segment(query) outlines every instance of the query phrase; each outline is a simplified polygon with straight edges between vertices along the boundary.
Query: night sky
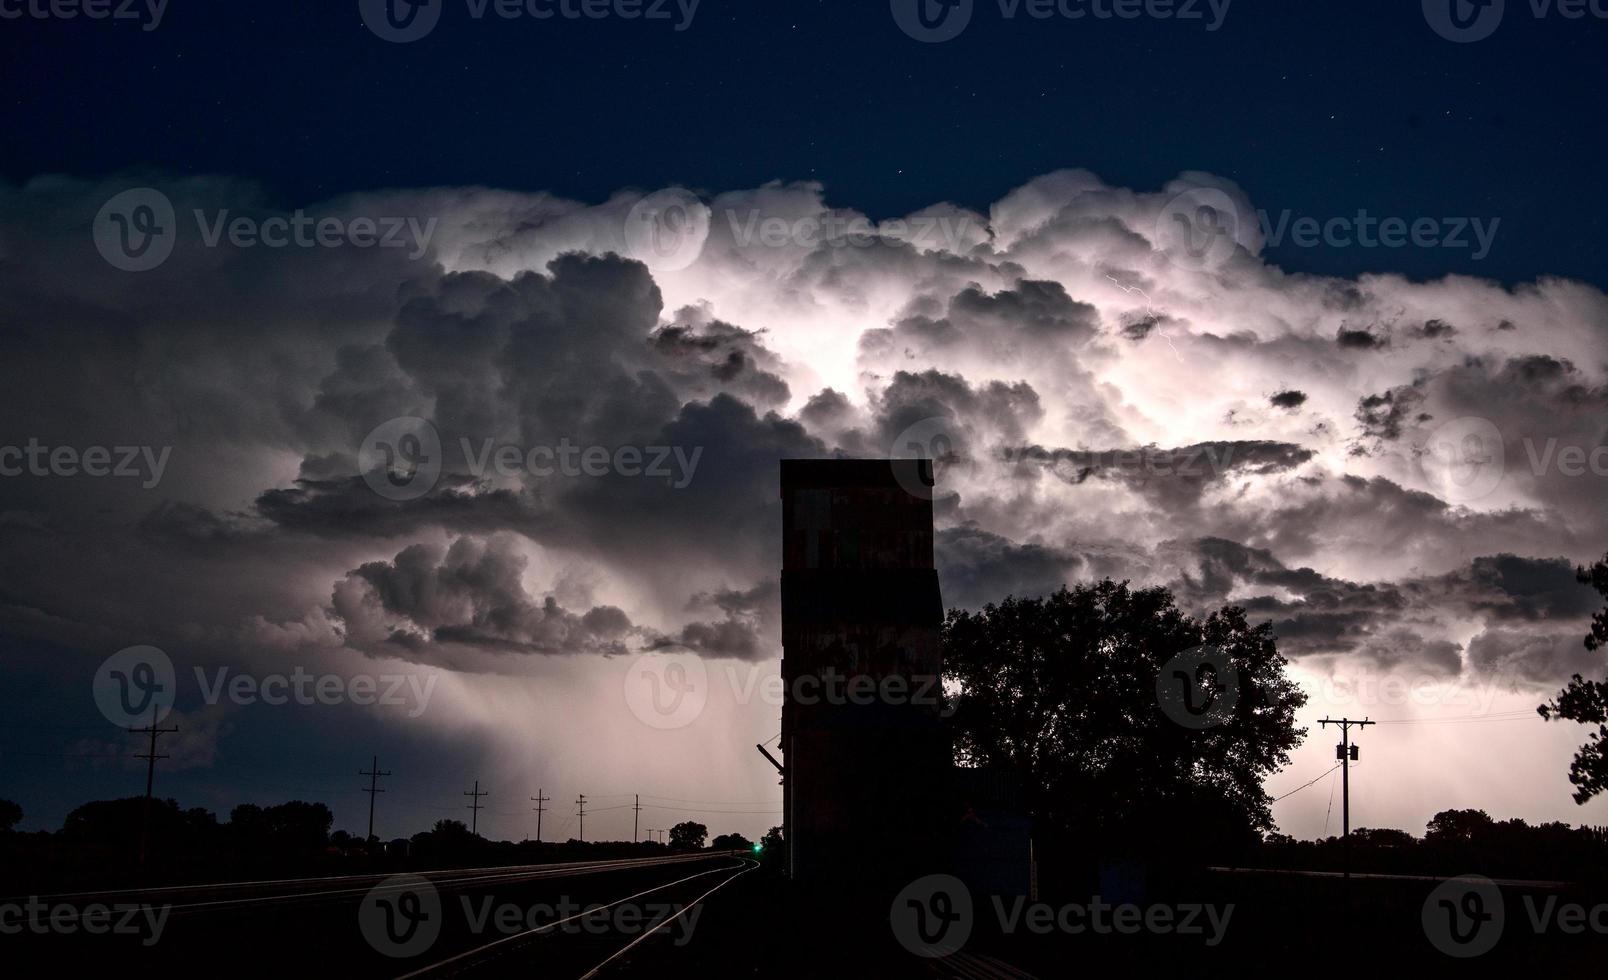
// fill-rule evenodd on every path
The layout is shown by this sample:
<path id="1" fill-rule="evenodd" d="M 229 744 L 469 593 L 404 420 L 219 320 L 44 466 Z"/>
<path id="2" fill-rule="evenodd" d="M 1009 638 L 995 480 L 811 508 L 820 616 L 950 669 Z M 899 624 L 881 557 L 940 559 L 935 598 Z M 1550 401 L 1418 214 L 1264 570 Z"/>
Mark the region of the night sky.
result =
<path id="1" fill-rule="evenodd" d="M 357 772 L 377 753 L 392 777 L 376 832 L 391 838 L 464 813 L 461 790 L 491 786 L 481 830 L 513 840 L 534 832 L 529 795 L 556 797 L 547 836 L 563 835 L 577 793 L 597 801 L 588 836 L 629 836 L 628 793 L 645 797 L 644 828 L 691 817 L 755 837 L 780 820 L 776 774 L 751 747 L 776 735 L 780 708 L 758 694 L 780 660 L 778 459 L 885 455 L 941 434 L 961 459 L 942 471 L 936 550 L 945 605 L 963 607 L 1105 577 L 1169 586 L 1191 613 L 1237 602 L 1274 626 L 1310 701 L 1307 742 L 1267 789 L 1279 796 L 1333 766 L 1324 713 L 1372 714 L 1352 795 L 1356 823 L 1419 831 L 1437 809 L 1483 806 L 1495 816 L 1604 824 L 1602 802 L 1575 807 L 1565 773 L 1582 731 L 1533 714 L 1576 671 L 1602 675 L 1581 644 L 1597 600 L 1572 571 L 1608 549 L 1608 314 L 1602 97 L 1608 24 L 1512 0 L 1491 36 L 1456 44 L 1431 28 L 1436 3 L 1233 0 L 1215 30 L 1202 21 L 1005 17 L 998 0 L 977 0 L 958 38 L 925 44 L 905 34 L 888 2 L 701 1 L 689 23 L 671 2 L 668 20 L 482 18 L 447 0 L 429 36 L 393 44 L 366 26 L 356 0 L 170 2 L 158 24 L 10 17 L 39 0 L 0 0 L 0 446 L 136 446 L 169 451 L 161 479 L 0 476 L 0 795 L 23 804 L 26 829 L 53 829 L 80 802 L 138 793 L 144 777 L 92 685 L 117 650 L 150 643 L 176 666 L 179 695 L 157 792 L 225 814 L 235 803 L 323 799 L 342 830 L 361 831 L 367 804 Z M 196 673 L 268 677 L 300 668 L 325 677 L 400 676 L 429 684 L 428 705 L 210 703 Z M 207 244 L 206 225 L 224 214 L 264 225 L 301 210 L 342 221 L 406 219 L 428 233 L 417 249 Z M 484 472 L 474 446 L 556 446 L 671 447 L 690 455 L 671 479 Z M 143 187 L 175 207 L 177 246 L 142 272 L 106 255 L 112 201 Z M 416 498 L 387 497 L 365 452 L 398 419 L 424 419 L 442 441 L 439 471 Z M 750 239 L 745 226 L 941 218 L 943 235 L 916 240 L 887 226 L 869 243 Z M 634 700 L 645 656 L 697 671 L 708 700 L 667 726 Z M 1350 221 L 1360 213 L 1465 238 L 1435 246 L 1300 241 L 1298 223 Z M 665 192 L 682 201 L 697 247 L 671 262 L 644 250 L 634 221 Z M 1282 829 L 1301 838 L 1331 833 L 1323 783 L 1274 807 Z M 1199 255 L 1169 234 L 1200 199 L 1239 219 Z M 1474 468 L 1442 451 L 1471 437 L 1490 450 Z"/>
<path id="2" fill-rule="evenodd" d="M 142 169 L 255 178 L 286 208 L 354 190 L 442 185 L 538 190 L 593 203 L 624 187 L 748 188 L 773 179 L 823 181 L 829 200 L 884 219 L 942 200 L 980 209 L 1031 175 L 1082 166 L 1120 187 L 1155 188 L 1185 169 L 1232 178 L 1263 208 L 1319 217 L 1356 214 L 1500 217 L 1502 230 L 1490 255 L 1476 262 L 1465 249 L 1282 249 L 1271 253 L 1286 268 L 1341 274 L 1387 269 L 1424 279 L 1454 272 L 1514 282 L 1552 273 L 1603 283 L 1600 244 L 1608 230 L 1597 199 L 1605 150 L 1600 106 L 1608 23 L 1551 16 L 1538 20 L 1517 0 L 1493 36 L 1467 45 L 1441 39 L 1412 0 L 1233 0 L 1217 31 L 1200 21 L 1003 18 L 997 0 L 979 0 L 968 28 L 954 41 L 922 45 L 901 34 L 886 3 L 702 0 L 687 30 L 670 21 L 472 18 L 467 0 L 448 2 L 433 33 L 411 44 L 385 43 L 365 28 L 352 0 L 261 3 L 172 1 L 157 31 L 124 22 L 10 22 L 0 65 L 0 174 L 13 182 L 53 173 L 87 176 Z"/>

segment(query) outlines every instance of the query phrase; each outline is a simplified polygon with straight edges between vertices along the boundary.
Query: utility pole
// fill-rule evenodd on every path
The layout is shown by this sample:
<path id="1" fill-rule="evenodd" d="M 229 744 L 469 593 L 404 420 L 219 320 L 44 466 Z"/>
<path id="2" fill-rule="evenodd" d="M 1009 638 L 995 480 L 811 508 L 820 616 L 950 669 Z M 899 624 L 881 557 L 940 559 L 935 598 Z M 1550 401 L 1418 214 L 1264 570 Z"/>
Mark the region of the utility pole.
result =
<path id="1" fill-rule="evenodd" d="M 636 843 L 639 839 L 639 833 L 638 829 L 639 825 L 641 807 L 640 804 L 640 795 L 635 796 L 633 827 L 633 842 Z"/>
<path id="2" fill-rule="evenodd" d="M 370 801 L 368 831 L 368 840 L 372 841 L 374 837 L 374 817 L 376 793 L 385 791 L 377 788 L 377 779 L 381 776 L 389 776 L 393 774 L 389 771 L 379 771 L 377 764 L 377 756 L 372 757 L 370 771 L 360 771 L 359 775 L 365 775 L 371 777 L 371 787 L 363 791 L 370 795 Z"/>
<path id="3" fill-rule="evenodd" d="M 484 807 L 479 802 L 479 798 L 490 794 L 488 790 L 483 792 L 478 790 L 478 780 L 476 780 L 473 791 L 467 791 L 462 795 L 474 797 L 472 804 L 466 807 L 472 810 L 472 834 L 477 835 L 477 828 L 478 810 Z"/>
<path id="4" fill-rule="evenodd" d="M 1339 726 L 1342 734 L 1342 742 L 1337 748 L 1337 753 L 1342 769 L 1342 788 L 1343 850 L 1344 878 L 1350 880 L 1349 780 L 1349 762 L 1358 759 L 1358 748 L 1349 744 L 1349 730 L 1351 726 L 1363 727 L 1375 724 L 1369 720 L 1333 719 L 1325 718 L 1320 721 L 1320 725 L 1325 728 L 1331 723 Z"/>
<path id="5" fill-rule="evenodd" d="M 584 829 L 584 820 L 585 796 L 583 794 L 578 796 L 577 803 L 579 807 L 579 840 L 584 843 L 585 842 Z"/>
<path id="6" fill-rule="evenodd" d="M 540 787 L 537 796 L 530 799 L 538 804 L 534 809 L 537 814 L 538 818 L 536 842 L 541 843 L 541 835 L 542 815 L 545 810 L 544 803 L 552 800 L 543 796 L 543 791 Z"/>
<path id="7" fill-rule="evenodd" d="M 142 812 L 138 859 L 141 866 L 145 863 L 147 853 L 149 836 L 150 813 L 153 796 L 154 776 L 154 768 L 156 760 L 170 758 L 165 754 L 158 754 L 156 750 L 158 736 L 162 734 L 175 733 L 179 731 L 177 726 L 170 728 L 160 728 L 157 724 L 157 708 L 153 705 L 152 716 L 152 723 L 144 728 L 129 728 L 130 733 L 149 735 L 149 747 L 147 753 L 143 755 L 136 754 L 134 758 L 142 758 L 148 760 L 147 781 Z"/>

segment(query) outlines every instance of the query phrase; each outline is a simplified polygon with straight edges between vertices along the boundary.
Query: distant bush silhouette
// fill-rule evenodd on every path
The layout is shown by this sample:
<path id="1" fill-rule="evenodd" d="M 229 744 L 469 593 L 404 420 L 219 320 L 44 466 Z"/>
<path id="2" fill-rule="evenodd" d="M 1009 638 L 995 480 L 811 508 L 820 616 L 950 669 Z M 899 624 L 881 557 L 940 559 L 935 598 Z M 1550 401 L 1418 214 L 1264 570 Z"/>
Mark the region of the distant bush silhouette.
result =
<path id="1" fill-rule="evenodd" d="M 0 832 L 9 832 L 23 819 L 23 809 L 13 801 L 0 799 Z"/>
<path id="2" fill-rule="evenodd" d="M 1544 878 L 1568 881 L 1600 882 L 1608 877 L 1608 829 L 1570 826 L 1555 822 L 1532 826 L 1520 819 L 1495 820 L 1482 810 L 1456 809 L 1437 812 L 1428 823 L 1422 839 L 1400 830 L 1359 828 L 1352 831 L 1352 862 L 1356 871 L 1447 876 L 1467 873 L 1526 878 Z M 1296 841 L 1283 835 L 1268 835 L 1257 862 L 1266 868 L 1332 870 L 1341 866 L 1343 843 L 1338 836 L 1316 841 Z"/>

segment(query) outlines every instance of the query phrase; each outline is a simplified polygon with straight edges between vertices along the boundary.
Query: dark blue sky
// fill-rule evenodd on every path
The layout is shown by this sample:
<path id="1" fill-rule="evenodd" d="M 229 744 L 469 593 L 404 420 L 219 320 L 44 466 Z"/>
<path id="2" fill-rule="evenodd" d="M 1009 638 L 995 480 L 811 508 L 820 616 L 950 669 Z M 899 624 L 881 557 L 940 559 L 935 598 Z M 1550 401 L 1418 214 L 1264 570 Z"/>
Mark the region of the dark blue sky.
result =
<path id="1" fill-rule="evenodd" d="M 414 44 L 388 44 L 364 28 L 355 0 L 280 2 L 172 0 L 158 30 L 120 22 L 0 20 L 0 123 L 3 176 L 12 182 L 51 172 L 87 176 L 130 170 L 238 175 L 262 181 L 281 205 L 300 205 L 348 190 L 435 184 L 481 184 L 598 200 L 623 187 L 739 188 L 776 178 L 823 180 L 830 202 L 886 217 L 944 199 L 981 208 L 1037 173 L 1080 165 L 1121 186 L 1152 190 L 1185 168 L 1234 178 L 1260 208 L 1302 216 L 1500 217 L 1495 249 L 1481 262 L 1467 249 L 1273 249 L 1285 268 L 1349 274 L 1381 268 L 1429 278 L 1453 271 L 1514 281 L 1555 273 L 1608 284 L 1598 253 L 1604 235 L 1602 101 L 1608 23 L 1533 16 L 1530 0 L 1512 0 L 1500 30 L 1476 44 L 1452 44 L 1432 32 L 1417 1 L 1234 0 L 1220 31 L 1178 21 L 1002 18 L 997 0 L 980 0 L 968 30 L 950 43 L 919 44 L 899 32 L 885 0 L 703 0 L 687 31 L 666 22 L 471 18 L 466 0 L 448 0 L 435 32 Z"/>

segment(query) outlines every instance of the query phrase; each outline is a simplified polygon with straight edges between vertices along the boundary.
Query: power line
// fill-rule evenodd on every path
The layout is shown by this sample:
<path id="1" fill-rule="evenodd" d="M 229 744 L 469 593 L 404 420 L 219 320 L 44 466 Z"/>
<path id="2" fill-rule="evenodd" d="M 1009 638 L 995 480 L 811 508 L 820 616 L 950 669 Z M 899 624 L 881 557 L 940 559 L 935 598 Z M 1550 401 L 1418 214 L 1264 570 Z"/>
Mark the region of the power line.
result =
<path id="1" fill-rule="evenodd" d="M 1269 802 L 1275 803 L 1299 792 L 1304 789 L 1309 787 L 1320 781 L 1341 767 L 1337 764 L 1328 771 L 1308 782 L 1276 798 Z"/>
<path id="2" fill-rule="evenodd" d="M 781 808 L 766 810 L 726 810 L 722 809 L 677 807 L 654 804 L 644 805 L 663 810 L 697 813 L 710 813 L 736 815 L 769 815 L 783 812 Z"/>
<path id="3" fill-rule="evenodd" d="M 1533 710 L 1516 710 L 1483 714 L 1460 715 L 1431 718 L 1399 719 L 1378 721 L 1373 723 L 1380 725 L 1452 724 L 1488 723 L 1493 722 L 1507 722 L 1531 719 L 1545 721 Z"/>
<path id="4" fill-rule="evenodd" d="M 1334 797 L 1335 783 L 1331 780 L 1331 794 L 1326 811 L 1325 823 L 1323 832 L 1325 837 L 1327 837 L 1327 831 L 1332 813 L 1332 806 Z M 1331 772 L 1339 770 L 1338 764 Z"/>
<path id="5" fill-rule="evenodd" d="M 713 801 L 694 799 L 682 799 L 644 794 L 651 800 L 658 800 L 671 802 L 716 805 L 772 805 L 780 803 L 780 800 Z"/>

